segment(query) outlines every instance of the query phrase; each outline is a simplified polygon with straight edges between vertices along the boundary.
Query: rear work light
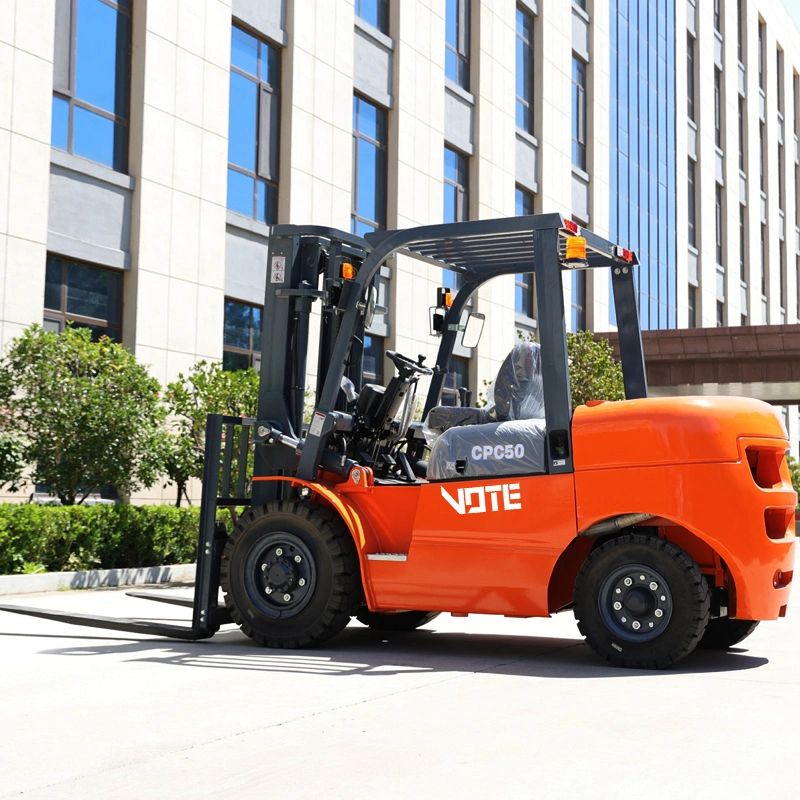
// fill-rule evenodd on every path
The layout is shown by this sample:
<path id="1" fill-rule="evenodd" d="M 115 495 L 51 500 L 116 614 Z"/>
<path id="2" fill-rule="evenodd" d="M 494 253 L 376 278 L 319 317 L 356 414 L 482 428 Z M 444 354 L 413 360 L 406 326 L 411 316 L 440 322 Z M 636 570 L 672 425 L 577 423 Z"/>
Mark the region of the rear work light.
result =
<path id="1" fill-rule="evenodd" d="M 352 280 L 356 277 L 356 272 L 355 268 L 352 263 L 346 262 L 342 264 L 342 277 L 347 280 Z"/>
<path id="2" fill-rule="evenodd" d="M 575 222 L 571 220 L 566 219 L 564 222 L 564 229 L 574 235 L 578 235 L 580 232 L 580 226 Z"/>
<path id="3" fill-rule="evenodd" d="M 629 263 L 633 262 L 633 253 L 631 250 L 624 248 L 620 246 L 614 246 L 612 251 L 614 256 L 619 259 L 623 260 Z"/>

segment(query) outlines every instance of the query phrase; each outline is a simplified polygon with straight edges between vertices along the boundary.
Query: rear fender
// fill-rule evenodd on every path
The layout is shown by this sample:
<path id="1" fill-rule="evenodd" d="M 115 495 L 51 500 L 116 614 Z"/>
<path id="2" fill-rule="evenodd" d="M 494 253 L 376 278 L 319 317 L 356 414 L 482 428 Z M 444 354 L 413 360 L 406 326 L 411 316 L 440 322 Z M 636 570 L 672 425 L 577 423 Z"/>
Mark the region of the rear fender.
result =
<path id="1" fill-rule="evenodd" d="M 371 609 L 375 607 L 371 584 L 369 580 L 368 562 L 365 553 L 378 551 L 378 540 L 370 524 L 346 498 L 337 494 L 330 488 L 318 482 L 307 481 L 294 477 L 267 476 L 253 478 L 254 481 L 281 481 L 289 484 L 293 487 L 305 486 L 312 491 L 311 500 L 330 507 L 337 512 L 347 527 L 354 541 L 358 555 L 363 585 L 368 605 Z"/>

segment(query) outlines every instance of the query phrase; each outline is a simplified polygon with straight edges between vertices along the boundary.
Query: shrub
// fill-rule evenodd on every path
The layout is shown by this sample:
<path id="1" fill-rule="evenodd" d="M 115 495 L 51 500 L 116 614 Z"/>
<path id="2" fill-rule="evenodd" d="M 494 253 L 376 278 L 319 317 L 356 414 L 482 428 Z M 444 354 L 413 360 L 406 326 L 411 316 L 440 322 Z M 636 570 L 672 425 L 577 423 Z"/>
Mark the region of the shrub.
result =
<path id="1" fill-rule="evenodd" d="M 41 565 L 48 571 L 147 567 L 195 561 L 199 522 L 199 508 L 175 508 L 167 506 L 146 506 L 138 507 L 122 504 L 110 506 L 51 506 L 2 504 L 0 508 L 0 575 L 33 571 L 32 566 Z"/>

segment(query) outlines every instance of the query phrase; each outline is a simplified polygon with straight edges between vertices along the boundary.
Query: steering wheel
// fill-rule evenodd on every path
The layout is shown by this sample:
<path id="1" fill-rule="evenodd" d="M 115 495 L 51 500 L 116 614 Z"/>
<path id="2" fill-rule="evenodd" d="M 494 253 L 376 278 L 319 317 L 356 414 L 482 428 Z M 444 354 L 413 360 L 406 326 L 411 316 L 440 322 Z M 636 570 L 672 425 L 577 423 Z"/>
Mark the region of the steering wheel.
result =
<path id="1" fill-rule="evenodd" d="M 395 351 L 387 350 L 386 355 L 395 365 L 400 370 L 407 370 L 413 373 L 417 373 L 423 375 L 433 375 L 433 370 L 414 361 L 410 358 L 402 355 Z"/>

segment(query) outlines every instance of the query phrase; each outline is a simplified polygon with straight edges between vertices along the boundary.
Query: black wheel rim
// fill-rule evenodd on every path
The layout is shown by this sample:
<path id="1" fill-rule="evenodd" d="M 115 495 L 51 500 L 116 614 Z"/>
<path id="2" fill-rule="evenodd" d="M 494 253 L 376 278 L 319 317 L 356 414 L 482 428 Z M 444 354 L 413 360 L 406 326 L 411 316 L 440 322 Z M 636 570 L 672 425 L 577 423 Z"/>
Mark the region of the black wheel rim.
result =
<path id="1" fill-rule="evenodd" d="M 245 563 L 245 584 L 252 603 L 265 615 L 274 618 L 289 618 L 301 612 L 313 596 L 317 581 L 316 565 L 310 549 L 299 537 L 289 532 L 278 531 L 264 536 L 258 540 L 248 553 Z"/>
<path id="2" fill-rule="evenodd" d="M 609 574 L 603 582 L 598 597 L 599 610 L 604 623 L 614 636 L 629 642 L 647 642 L 659 636 L 667 628 L 673 612 L 672 596 L 667 582 L 660 573 L 652 568 L 639 564 L 630 564 L 618 568 Z"/>

